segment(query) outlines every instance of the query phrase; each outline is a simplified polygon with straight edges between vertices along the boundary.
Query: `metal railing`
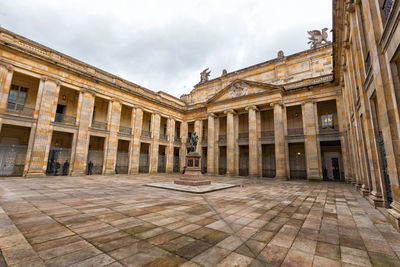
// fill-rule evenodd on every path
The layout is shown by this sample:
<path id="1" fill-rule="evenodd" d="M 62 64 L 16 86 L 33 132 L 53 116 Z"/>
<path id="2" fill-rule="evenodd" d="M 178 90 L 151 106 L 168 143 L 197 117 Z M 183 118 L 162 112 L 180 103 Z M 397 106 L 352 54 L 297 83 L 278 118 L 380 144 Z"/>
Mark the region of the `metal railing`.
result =
<path id="1" fill-rule="evenodd" d="M 22 176 L 24 168 L 27 150 L 27 145 L 14 145 L 0 144 L 0 176 Z"/>
<path id="2" fill-rule="evenodd" d="M 142 130 L 141 135 L 142 137 L 151 138 L 152 134 L 151 131 Z"/>
<path id="3" fill-rule="evenodd" d="M 178 156 L 174 156 L 173 163 L 173 172 L 180 172 L 180 157 Z"/>
<path id="4" fill-rule="evenodd" d="M 14 105 L 10 104 L 8 104 L 7 107 L 7 112 L 10 113 L 18 115 L 26 116 L 31 117 L 33 117 L 35 110 L 30 108 L 24 107 L 16 109 L 15 110 Z"/>
<path id="5" fill-rule="evenodd" d="M 175 136 L 174 139 L 175 142 L 180 143 L 181 143 L 181 138 L 177 136 Z"/>
<path id="6" fill-rule="evenodd" d="M 269 138 L 274 137 L 274 131 L 262 131 L 261 134 L 261 138 Z"/>
<path id="7" fill-rule="evenodd" d="M 159 139 L 162 140 L 168 141 L 168 135 L 164 134 L 159 134 Z"/>
<path id="8" fill-rule="evenodd" d="M 249 138 L 249 133 L 248 132 L 246 133 L 239 133 L 239 140 L 248 140 Z"/>
<path id="9" fill-rule="evenodd" d="M 218 138 L 218 142 L 221 143 L 226 143 L 226 135 L 219 135 Z"/>
<path id="10" fill-rule="evenodd" d="M 321 125 L 319 128 L 319 132 L 322 133 L 338 133 L 339 131 L 339 126 L 337 125 L 333 125 L 333 127 L 327 127 L 323 128 Z"/>
<path id="11" fill-rule="evenodd" d="M 103 130 L 107 130 L 107 123 L 105 122 L 92 121 L 91 127 L 94 128 L 100 129 Z"/>
<path id="12" fill-rule="evenodd" d="M 55 121 L 56 123 L 60 123 L 72 125 L 75 125 L 76 119 L 76 117 L 70 116 L 64 115 L 66 114 L 56 113 L 55 116 Z"/>
<path id="13" fill-rule="evenodd" d="M 46 173 L 48 175 L 55 175 L 53 176 L 62 175 L 68 175 L 70 166 L 71 150 L 70 148 L 63 148 L 51 147 L 49 152 Z"/>
<path id="14" fill-rule="evenodd" d="M 119 127 L 119 131 L 120 133 L 129 134 L 129 136 L 132 132 L 132 128 L 130 127 L 121 126 Z"/>
<path id="15" fill-rule="evenodd" d="M 139 163 L 139 172 L 142 173 L 148 173 L 149 171 L 149 154 L 140 154 Z"/>
<path id="16" fill-rule="evenodd" d="M 288 129 L 288 134 L 289 136 L 298 135 L 304 135 L 304 133 L 303 128 L 291 128 L 293 129 Z"/>

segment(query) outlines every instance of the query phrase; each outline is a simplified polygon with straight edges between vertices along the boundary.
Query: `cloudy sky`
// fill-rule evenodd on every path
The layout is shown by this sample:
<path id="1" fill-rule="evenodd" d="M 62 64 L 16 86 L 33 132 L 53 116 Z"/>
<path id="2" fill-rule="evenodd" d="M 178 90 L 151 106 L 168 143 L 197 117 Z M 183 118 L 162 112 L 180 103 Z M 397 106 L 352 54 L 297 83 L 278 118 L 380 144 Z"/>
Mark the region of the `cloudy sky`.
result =
<path id="1" fill-rule="evenodd" d="M 145 87 L 155 91 L 161 90 L 178 97 L 184 93 L 189 93 L 193 86 L 199 82 L 199 73 L 208 66 L 211 71 L 211 78 L 219 77 L 223 69 L 233 71 L 274 58 L 281 49 L 288 55 L 307 49 L 307 30 L 332 27 L 332 0 L 233 0 L 90 0 L 0 0 L 0 25 L 23 36 Z"/>

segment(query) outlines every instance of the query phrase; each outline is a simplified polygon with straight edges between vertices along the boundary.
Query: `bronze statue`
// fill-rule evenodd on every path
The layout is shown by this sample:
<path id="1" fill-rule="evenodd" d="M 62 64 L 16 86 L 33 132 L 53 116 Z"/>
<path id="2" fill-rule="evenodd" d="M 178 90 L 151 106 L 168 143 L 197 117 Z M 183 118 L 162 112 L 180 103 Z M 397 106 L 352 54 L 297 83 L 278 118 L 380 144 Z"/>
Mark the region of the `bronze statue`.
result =
<path id="1" fill-rule="evenodd" d="M 195 152 L 196 150 L 197 145 L 198 141 L 198 137 L 196 133 L 197 132 L 194 132 L 189 141 L 191 148 L 191 152 Z"/>

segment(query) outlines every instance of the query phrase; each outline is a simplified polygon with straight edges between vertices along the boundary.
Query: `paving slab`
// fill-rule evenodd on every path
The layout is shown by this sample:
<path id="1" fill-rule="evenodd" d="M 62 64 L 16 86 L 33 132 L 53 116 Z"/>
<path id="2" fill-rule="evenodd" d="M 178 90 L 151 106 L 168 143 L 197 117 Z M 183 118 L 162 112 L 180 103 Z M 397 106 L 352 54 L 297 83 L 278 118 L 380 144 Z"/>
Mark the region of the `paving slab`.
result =
<path id="1" fill-rule="evenodd" d="M 0 179 L 0 214 L 0 266 L 181 266 L 185 267 L 200 266 L 400 266 L 400 233 L 394 229 L 381 213 L 348 184 L 333 182 L 310 183 L 306 181 L 280 181 L 269 179 L 226 177 L 209 177 L 213 184 L 225 184 L 235 186 L 227 189 L 194 194 L 173 190 L 166 190 L 143 185 L 169 183 L 181 175 L 151 174 L 144 175 L 88 176 L 76 178 L 72 177 L 52 177 L 32 179 L 12 178 Z"/>

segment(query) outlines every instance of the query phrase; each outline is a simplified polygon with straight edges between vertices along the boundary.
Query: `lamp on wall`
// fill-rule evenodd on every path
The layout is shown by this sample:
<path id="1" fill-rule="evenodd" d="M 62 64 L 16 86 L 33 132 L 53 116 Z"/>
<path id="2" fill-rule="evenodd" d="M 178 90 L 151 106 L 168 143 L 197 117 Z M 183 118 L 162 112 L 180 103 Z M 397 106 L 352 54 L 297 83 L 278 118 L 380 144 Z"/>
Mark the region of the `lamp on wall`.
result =
<path id="1" fill-rule="evenodd" d="M 65 94 L 62 95 L 62 100 L 66 100 L 67 98 Z"/>
<path id="2" fill-rule="evenodd" d="M 295 117 L 298 117 L 299 115 L 297 111 L 295 114 Z"/>

